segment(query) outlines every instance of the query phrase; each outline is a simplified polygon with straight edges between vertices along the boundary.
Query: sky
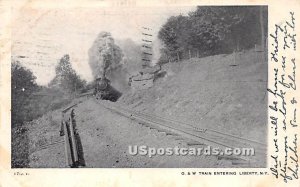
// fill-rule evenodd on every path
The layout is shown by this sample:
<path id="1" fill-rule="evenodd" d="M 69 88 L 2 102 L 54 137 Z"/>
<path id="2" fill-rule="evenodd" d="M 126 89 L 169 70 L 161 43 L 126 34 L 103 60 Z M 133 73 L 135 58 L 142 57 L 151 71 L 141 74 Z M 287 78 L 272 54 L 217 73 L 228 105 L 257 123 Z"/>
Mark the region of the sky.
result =
<path id="1" fill-rule="evenodd" d="M 110 32 L 115 39 L 125 39 L 129 38 L 138 43 L 142 43 L 142 27 L 152 28 L 151 33 L 156 37 L 160 28 L 167 20 L 170 16 L 182 14 L 185 15 L 189 12 L 195 10 L 195 7 L 189 7 L 179 6 L 177 7 L 146 7 L 140 8 L 129 7 L 115 8 L 75 8 L 50 9 L 48 8 L 25 8 L 20 10 L 13 21 L 12 34 L 12 58 L 19 61 L 26 67 L 32 71 L 37 78 L 36 81 L 39 85 L 47 85 L 51 79 L 55 76 L 55 66 L 60 58 L 65 54 L 69 54 L 73 68 L 82 78 L 88 81 L 92 81 L 92 76 L 90 68 L 88 64 L 88 51 L 99 32 L 104 31 Z"/>

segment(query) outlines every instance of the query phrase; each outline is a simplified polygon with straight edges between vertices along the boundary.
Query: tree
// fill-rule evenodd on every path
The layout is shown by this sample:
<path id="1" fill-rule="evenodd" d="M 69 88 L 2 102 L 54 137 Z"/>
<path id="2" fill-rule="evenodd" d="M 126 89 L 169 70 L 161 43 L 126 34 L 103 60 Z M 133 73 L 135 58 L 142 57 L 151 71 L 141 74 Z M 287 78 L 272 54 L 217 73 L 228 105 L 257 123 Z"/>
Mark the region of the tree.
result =
<path id="1" fill-rule="evenodd" d="M 70 62 L 70 58 L 68 54 L 65 54 L 60 60 L 55 68 L 56 75 L 52 81 L 49 84 L 50 87 L 57 87 L 69 93 L 74 93 L 78 90 L 84 88 L 84 86 L 86 82 L 80 78 L 80 77 L 75 71 L 72 67 L 71 63 Z"/>
<path id="2" fill-rule="evenodd" d="M 201 56 L 232 52 L 236 50 L 247 49 L 263 42 L 264 38 L 267 34 L 267 7 L 251 6 L 198 6 L 196 10 L 189 13 L 187 17 L 182 15 L 170 17 L 162 27 L 159 32 L 159 39 L 163 42 L 164 46 L 162 55 L 165 62 L 167 58 L 173 62 L 175 56 L 180 56 L 180 58 L 190 58 L 191 51 L 197 51 Z"/>
<path id="3" fill-rule="evenodd" d="M 11 72 L 11 87 L 12 95 L 11 93 L 12 99 L 12 126 L 23 123 L 24 121 L 31 120 L 30 118 L 29 120 L 29 115 L 26 115 L 32 110 L 27 106 L 29 106 L 31 97 L 34 92 L 38 90 L 39 86 L 35 83 L 36 78 L 30 70 L 22 66 L 19 62 L 15 61 L 13 63 L 12 61 Z"/>
<path id="4" fill-rule="evenodd" d="M 168 56 L 172 57 L 170 58 L 173 62 L 175 59 L 178 61 L 180 60 L 185 48 L 187 48 L 185 40 L 189 34 L 189 30 L 186 28 L 189 28 L 188 18 L 184 16 L 180 15 L 178 16 L 174 16 L 170 17 L 165 25 L 163 25 L 158 34 L 159 39 L 161 39 L 166 49 L 166 50 L 162 51 L 165 52 Z"/>

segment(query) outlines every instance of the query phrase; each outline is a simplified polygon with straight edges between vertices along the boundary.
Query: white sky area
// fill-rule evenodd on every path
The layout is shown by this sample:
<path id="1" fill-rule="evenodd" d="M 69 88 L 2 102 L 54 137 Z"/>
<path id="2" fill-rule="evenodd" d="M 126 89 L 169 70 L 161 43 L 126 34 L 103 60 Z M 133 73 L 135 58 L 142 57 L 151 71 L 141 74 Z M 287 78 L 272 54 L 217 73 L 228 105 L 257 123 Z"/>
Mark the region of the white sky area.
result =
<path id="1" fill-rule="evenodd" d="M 151 33 L 157 35 L 160 28 L 167 20 L 170 16 L 182 14 L 185 15 L 196 8 L 194 7 L 187 7 L 179 6 L 177 7 L 152 7 L 138 8 L 126 7 L 115 9 L 111 8 L 82 8 L 48 9 L 43 8 L 35 9 L 24 9 L 19 12 L 13 24 L 12 33 L 12 58 L 18 60 L 26 67 L 32 71 L 37 78 L 36 82 L 41 85 L 46 85 L 55 75 L 55 66 L 60 58 L 65 54 L 69 54 L 73 68 L 82 78 L 88 81 L 92 80 L 92 76 L 90 68 L 88 64 L 88 51 L 99 32 L 104 31 L 110 32 L 115 39 L 124 39 L 129 38 L 136 42 L 141 43 L 143 38 L 142 31 L 142 27 L 147 27 L 152 29 Z M 19 56 L 24 56 L 27 58 L 19 58 Z"/>

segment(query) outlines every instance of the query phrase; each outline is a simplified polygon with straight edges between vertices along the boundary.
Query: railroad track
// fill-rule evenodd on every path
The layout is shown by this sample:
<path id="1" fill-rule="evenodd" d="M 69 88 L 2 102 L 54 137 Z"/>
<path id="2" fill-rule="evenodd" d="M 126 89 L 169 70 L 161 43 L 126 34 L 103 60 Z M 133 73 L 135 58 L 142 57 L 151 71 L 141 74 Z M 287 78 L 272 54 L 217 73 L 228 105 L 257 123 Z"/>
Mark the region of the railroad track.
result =
<path id="1" fill-rule="evenodd" d="M 34 152 L 36 152 L 44 150 L 50 150 L 57 149 L 62 146 L 64 146 L 65 150 L 65 154 L 66 166 L 71 167 L 81 167 L 85 166 L 85 162 L 83 156 L 83 152 L 80 137 L 77 131 L 76 126 L 74 107 L 83 101 L 79 101 L 79 102 L 67 107 L 66 108 L 62 110 L 62 115 L 60 131 L 60 136 L 58 137 L 53 137 L 54 140 L 45 143 L 37 146 L 35 147 Z"/>
<path id="2" fill-rule="evenodd" d="M 170 135 L 186 141 L 188 146 L 207 145 L 218 148 L 224 151 L 224 149 L 229 148 L 233 149 L 238 148 L 253 148 L 256 154 L 252 156 L 235 156 L 215 155 L 220 159 L 232 160 L 232 164 L 235 165 L 241 164 L 246 165 L 254 165 L 266 159 L 267 149 L 267 145 L 263 143 L 257 141 L 236 136 L 222 132 L 211 129 L 203 128 L 199 128 L 194 125 L 185 122 L 181 122 L 173 119 L 169 119 L 162 117 L 150 114 L 148 114 L 136 111 L 127 107 L 122 106 L 119 104 L 96 100 L 100 105 L 109 110 L 113 112 L 136 121 L 143 125 L 153 129 L 156 129 L 161 132 L 165 132 L 167 136 Z"/>

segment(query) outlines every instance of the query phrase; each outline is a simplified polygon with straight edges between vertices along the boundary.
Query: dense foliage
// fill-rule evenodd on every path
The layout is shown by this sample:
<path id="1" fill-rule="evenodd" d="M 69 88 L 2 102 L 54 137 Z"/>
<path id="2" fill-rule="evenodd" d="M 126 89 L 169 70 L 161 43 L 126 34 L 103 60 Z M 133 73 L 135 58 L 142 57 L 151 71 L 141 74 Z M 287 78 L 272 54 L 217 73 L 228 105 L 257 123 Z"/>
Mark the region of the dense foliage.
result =
<path id="1" fill-rule="evenodd" d="M 67 104 L 71 101 L 73 96 L 85 87 L 85 81 L 81 79 L 79 75 L 72 69 L 70 62 L 69 55 L 64 55 L 60 60 L 55 69 L 56 75 L 53 80 L 49 83 L 49 87 L 42 86 L 38 86 L 35 82 L 36 78 L 30 70 L 24 67 L 18 62 L 12 62 L 11 71 L 12 111 L 11 115 L 12 117 L 12 126 L 22 125 L 25 121 L 30 121 L 42 115 L 51 110 L 57 109 Z"/>
<path id="2" fill-rule="evenodd" d="M 18 124 L 25 120 L 31 120 L 28 115 L 32 112 L 32 108 L 29 107 L 30 101 L 34 92 L 38 90 L 39 87 L 37 86 L 36 81 L 35 83 L 36 78 L 31 71 L 22 66 L 19 62 L 13 62 L 11 68 L 11 85 L 12 109 L 11 113 L 12 117 L 12 124 Z"/>
<path id="3" fill-rule="evenodd" d="M 235 50 L 239 50 L 251 48 L 256 44 L 260 45 L 266 43 L 262 36 L 267 36 L 267 7 L 249 6 L 238 7 L 198 6 L 196 10 L 190 13 L 186 16 L 181 15 L 170 17 L 160 30 L 158 37 L 163 42 L 164 46 L 161 51 L 162 55 L 161 56 L 160 63 L 165 63 L 169 61 L 173 61 L 194 57 L 198 57 L 223 53 L 229 53 Z"/>

